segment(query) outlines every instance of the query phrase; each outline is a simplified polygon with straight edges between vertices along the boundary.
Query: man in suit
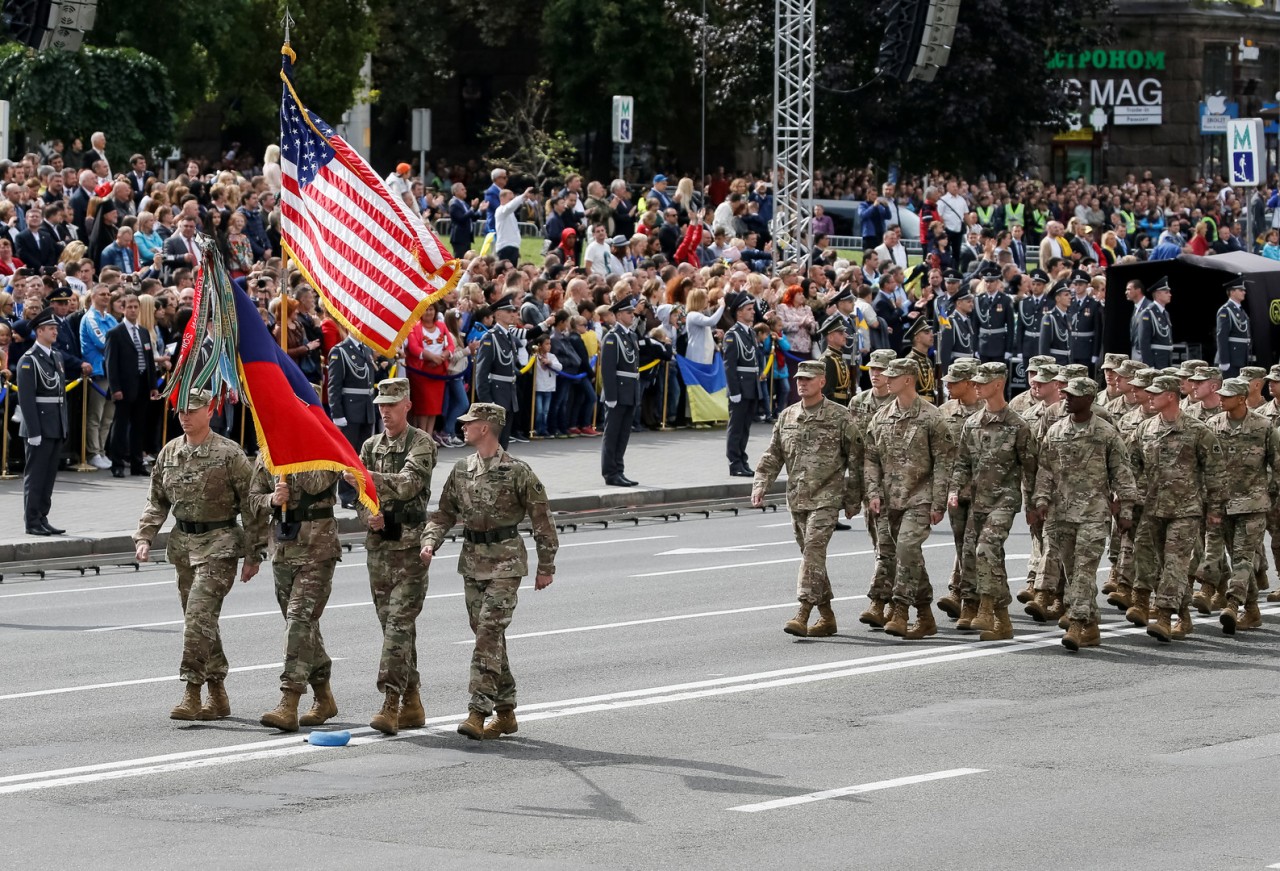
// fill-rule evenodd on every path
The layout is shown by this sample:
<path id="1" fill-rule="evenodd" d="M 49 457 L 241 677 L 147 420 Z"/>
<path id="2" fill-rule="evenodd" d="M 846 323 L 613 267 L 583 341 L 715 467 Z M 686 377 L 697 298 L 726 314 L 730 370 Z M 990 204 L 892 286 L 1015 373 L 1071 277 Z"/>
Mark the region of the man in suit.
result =
<path id="1" fill-rule="evenodd" d="M 451 222 L 450 237 L 450 244 L 455 257 L 462 257 L 474 244 L 473 222 L 480 219 L 488 207 L 488 203 L 477 200 L 468 203 L 466 199 L 466 187 L 461 183 L 455 183 L 452 187 L 453 196 L 449 203 L 449 214 Z"/>
<path id="2" fill-rule="evenodd" d="M 1243 275 L 1232 275 L 1223 284 L 1229 299 L 1219 308 L 1216 318 L 1216 362 L 1225 379 L 1237 376 L 1241 368 L 1248 365 L 1251 351 L 1251 335 L 1249 318 L 1242 305 L 1246 295 L 1246 289 Z"/>
<path id="3" fill-rule="evenodd" d="M 602 473 L 606 485 L 628 487 L 638 484 L 624 475 L 624 458 L 632 428 L 635 411 L 640 399 L 639 376 L 639 344 L 633 325 L 635 318 L 633 297 L 624 297 L 609 308 L 617 320 L 604 337 L 601 351 L 603 398 L 607 410 L 602 447 Z"/>
<path id="4" fill-rule="evenodd" d="M 881 279 L 881 283 L 873 301 L 873 308 L 881 324 L 887 328 L 889 347 L 896 353 L 900 353 L 903 345 L 902 326 L 902 313 L 896 304 L 893 297 L 893 279 L 891 273 L 886 273 Z"/>
<path id="5" fill-rule="evenodd" d="M 105 364 L 110 394 L 115 406 L 110 448 L 111 470 L 114 477 L 123 478 L 126 456 L 132 475 L 148 475 L 143 458 L 148 413 L 148 402 L 158 400 L 156 363 L 150 332 L 138 326 L 139 302 L 137 295 L 127 294 L 124 298 L 124 320 L 107 333 Z"/>
<path id="6" fill-rule="evenodd" d="M 131 170 L 127 177 L 132 193 L 133 201 L 135 205 L 139 203 L 145 192 L 146 184 L 148 180 L 155 177 L 154 173 L 148 170 L 145 157 L 140 154 L 133 154 L 129 159 Z"/>
<path id="7" fill-rule="evenodd" d="M 349 334 L 340 324 L 338 329 L 343 338 L 329 353 L 327 375 L 327 395 L 329 411 L 334 423 L 357 452 L 367 439 L 372 436 L 376 416 L 373 402 L 372 389 L 376 372 L 372 351 Z M 341 478 L 338 483 L 338 495 L 343 507 L 354 508 L 358 495 L 354 487 Z"/>
<path id="8" fill-rule="evenodd" d="M 1125 293 L 1126 297 L 1133 305 L 1133 311 L 1131 316 L 1129 334 L 1131 346 L 1131 358 L 1142 363 L 1139 345 L 1141 332 L 1142 314 L 1150 303 L 1145 293 L 1143 282 L 1135 279 L 1127 283 Z"/>
<path id="9" fill-rule="evenodd" d="M 89 202 L 95 195 L 94 191 L 97 185 L 97 178 L 91 170 L 85 169 L 79 173 L 79 185 L 69 198 L 74 224 L 78 231 L 78 238 L 86 240 L 89 238 L 86 215 Z"/>
<path id="10" fill-rule="evenodd" d="M 60 252 L 56 239 L 43 228 L 44 222 L 43 209 L 33 207 L 27 211 L 27 229 L 17 235 L 14 247 L 14 253 L 28 268 L 39 269 L 56 266 Z"/>
<path id="11" fill-rule="evenodd" d="M 93 133 L 91 137 L 91 148 L 83 153 L 82 160 L 82 168 L 91 170 L 96 162 L 101 161 L 107 164 L 105 176 L 108 180 L 112 177 L 106 153 L 106 138 L 103 132 L 99 131 Z"/>
<path id="12" fill-rule="evenodd" d="M 66 531 L 49 525 L 48 518 L 62 444 L 69 434 L 65 390 L 64 363 L 60 354 L 53 346 L 58 334 L 57 321 L 52 309 L 46 308 L 30 320 L 35 342 L 19 361 L 17 376 L 18 399 L 22 414 L 19 435 L 26 440 L 24 483 L 24 517 L 26 534 L 41 536 L 60 535 Z"/>
<path id="13" fill-rule="evenodd" d="M 1014 264 L 1018 267 L 1019 271 L 1025 273 L 1027 268 L 1026 263 L 1026 244 L 1024 240 L 1024 227 L 1020 224 L 1015 224 L 1010 227 L 1011 239 L 1009 244 L 1009 248 Z"/>
<path id="14" fill-rule="evenodd" d="M 763 399 L 763 386 L 760 380 L 761 368 L 757 355 L 758 347 L 752 327 L 755 312 L 754 299 L 747 293 L 733 293 L 726 301 L 735 323 L 724 335 L 724 364 L 729 403 L 729 419 L 727 429 L 727 456 L 732 477 L 754 477 L 754 472 L 749 464 L 746 447 L 758 400 Z"/>
<path id="15" fill-rule="evenodd" d="M 172 283 L 174 271 L 185 268 L 194 271 L 199 264 L 202 254 L 196 240 L 196 226 L 195 219 L 185 215 L 178 221 L 178 231 L 165 241 L 163 248 L 164 282 Z"/>

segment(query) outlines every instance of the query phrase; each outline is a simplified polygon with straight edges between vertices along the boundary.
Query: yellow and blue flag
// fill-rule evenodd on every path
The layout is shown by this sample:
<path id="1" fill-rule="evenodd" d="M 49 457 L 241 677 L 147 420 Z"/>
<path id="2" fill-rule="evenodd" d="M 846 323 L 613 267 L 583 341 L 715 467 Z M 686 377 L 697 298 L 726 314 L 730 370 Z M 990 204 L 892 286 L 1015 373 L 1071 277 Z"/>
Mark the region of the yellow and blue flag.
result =
<path id="1" fill-rule="evenodd" d="M 717 352 L 710 364 L 701 364 L 679 355 L 675 357 L 682 378 L 686 386 L 691 418 L 696 423 L 728 420 L 728 402 L 727 383 L 721 355 Z"/>

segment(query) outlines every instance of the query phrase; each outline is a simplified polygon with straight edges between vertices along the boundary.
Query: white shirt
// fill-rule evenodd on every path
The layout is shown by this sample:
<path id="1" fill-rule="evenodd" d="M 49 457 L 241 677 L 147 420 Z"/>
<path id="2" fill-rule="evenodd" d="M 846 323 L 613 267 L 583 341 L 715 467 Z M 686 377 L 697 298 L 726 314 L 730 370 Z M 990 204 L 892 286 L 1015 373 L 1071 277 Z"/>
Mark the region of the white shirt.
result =
<path id="1" fill-rule="evenodd" d="M 520 236 L 517 217 L 517 211 L 524 202 L 524 195 L 520 194 L 514 197 L 507 203 L 498 207 L 495 211 L 495 250 L 513 247 L 518 249 L 520 245 Z"/>
<path id="2" fill-rule="evenodd" d="M 557 373 L 562 370 L 562 365 L 554 353 L 549 353 L 547 357 L 549 366 L 544 366 L 540 357 L 535 365 L 535 392 L 555 392 L 557 385 Z"/>
<path id="3" fill-rule="evenodd" d="M 947 232 L 952 233 L 961 232 L 963 225 L 963 218 L 968 210 L 968 203 L 962 196 L 948 192 L 938 200 L 939 210 Z"/>
<path id="4" fill-rule="evenodd" d="M 716 350 L 713 329 L 720 321 L 725 309 L 725 303 L 722 299 L 718 307 L 709 315 L 691 311 L 686 314 L 686 326 L 688 339 L 686 351 L 687 358 L 703 365 L 713 362 Z"/>
<path id="5" fill-rule="evenodd" d="M 731 203 L 726 199 L 716 207 L 713 217 L 713 234 L 716 229 L 723 228 L 730 237 L 734 236 L 733 212 Z"/>
<path id="6" fill-rule="evenodd" d="M 619 276 L 625 271 L 621 263 L 613 253 L 608 243 L 601 243 L 593 240 L 587 247 L 585 253 L 585 262 L 591 274 L 606 276 Z"/>
<path id="7" fill-rule="evenodd" d="M 408 205 L 417 213 L 418 211 L 417 204 L 413 200 L 411 193 L 411 183 L 394 172 L 386 178 L 385 183 L 392 194 L 403 204 Z"/>
<path id="8" fill-rule="evenodd" d="M 880 259 L 881 263 L 891 260 L 895 264 L 901 268 L 906 269 L 908 265 L 908 257 L 904 246 L 900 242 L 891 249 L 890 249 L 883 243 L 874 250 Z"/>

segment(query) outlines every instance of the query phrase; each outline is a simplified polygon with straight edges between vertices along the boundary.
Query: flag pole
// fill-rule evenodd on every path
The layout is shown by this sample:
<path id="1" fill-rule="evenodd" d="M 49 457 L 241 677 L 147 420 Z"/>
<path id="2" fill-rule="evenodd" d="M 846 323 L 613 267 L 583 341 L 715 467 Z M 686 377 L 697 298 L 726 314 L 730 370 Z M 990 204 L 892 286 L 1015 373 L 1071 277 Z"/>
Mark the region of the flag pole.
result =
<path id="1" fill-rule="evenodd" d="M 287 353 L 288 349 L 288 328 L 289 302 L 287 293 L 284 282 L 282 283 L 280 292 L 278 317 L 279 337 L 279 342 L 281 349 Z"/>

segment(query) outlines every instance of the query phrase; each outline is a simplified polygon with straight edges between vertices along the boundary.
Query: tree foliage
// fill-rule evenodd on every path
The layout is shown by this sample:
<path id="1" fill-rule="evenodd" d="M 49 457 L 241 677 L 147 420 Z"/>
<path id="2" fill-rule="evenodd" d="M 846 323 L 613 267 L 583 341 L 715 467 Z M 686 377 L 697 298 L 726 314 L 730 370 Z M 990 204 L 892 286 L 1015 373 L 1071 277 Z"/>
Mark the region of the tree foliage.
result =
<path id="1" fill-rule="evenodd" d="M 553 130 L 549 117 L 549 97 L 550 83 L 544 80 L 531 80 L 522 93 L 507 95 L 496 106 L 492 120 L 481 135 L 488 145 L 486 157 L 489 161 L 505 166 L 511 175 L 527 176 L 538 183 L 550 177 L 562 177 L 574 171 L 576 148 L 562 130 Z"/>
<path id="2" fill-rule="evenodd" d="M 8 95 L 13 126 L 37 132 L 44 138 L 83 139 L 87 148 L 89 134 L 100 129 L 106 134 L 109 159 L 122 166 L 131 152 L 147 153 L 174 140 L 174 115 L 165 68 L 154 58 L 132 49 L 83 47 L 75 56 L 55 51 L 38 52 L 15 44 L 0 46 L 0 93 Z"/>

